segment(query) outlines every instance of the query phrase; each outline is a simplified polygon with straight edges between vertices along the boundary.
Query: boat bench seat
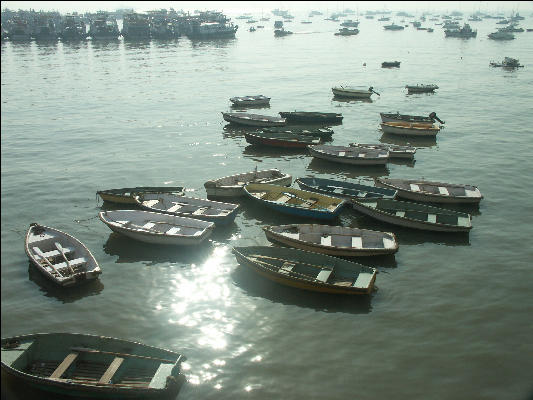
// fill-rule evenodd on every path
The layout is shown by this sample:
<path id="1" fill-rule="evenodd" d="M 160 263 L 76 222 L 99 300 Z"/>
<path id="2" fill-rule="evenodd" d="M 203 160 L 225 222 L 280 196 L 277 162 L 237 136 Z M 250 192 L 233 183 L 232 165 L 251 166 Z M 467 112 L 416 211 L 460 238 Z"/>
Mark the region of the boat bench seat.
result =
<path id="1" fill-rule="evenodd" d="M 181 229 L 182 228 L 178 227 L 175 226 L 171 228 L 167 231 L 164 233 L 170 235 L 178 233 Z"/>
<path id="2" fill-rule="evenodd" d="M 87 262 L 87 259 L 83 257 L 80 257 L 69 261 L 70 266 L 73 267 L 77 266 L 82 265 Z M 66 262 L 62 262 L 60 263 L 54 264 L 54 267 L 57 269 L 68 268 L 67 264 Z"/>
<path id="3" fill-rule="evenodd" d="M 368 288 L 369 285 L 374 275 L 369 273 L 359 273 L 359 274 L 352 286 L 358 288 Z"/>
<path id="4" fill-rule="evenodd" d="M 147 200 L 142 202 L 143 205 L 147 207 L 152 207 L 159 203 L 159 200 L 155 199 L 151 200 Z"/>
<path id="5" fill-rule="evenodd" d="M 107 369 L 97 383 L 101 384 L 105 384 L 110 383 L 110 381 L 125 359 L 120 357 L 115 357 Z"/>
<path id="6" fill-rule="evenodd" d="M 31 236 L 30 240 L 28 241 L 31 243 L 41 242 L 47 240 L 53 239 L 56 237 L 53 235 L 51 235 L 47 233 L 43 233 L 43 234 L 37 236 L 35 235 Z"/>
<path id="7" fill-rule="evenodd" d="M 43 252 L 45 257 L 47 258 L 56 257 L 62 254 L 57 250 L 51 250 L 53 251 Z M 66 255 L 70 253 L 75 249 L 67 247 L 63 247 L 63 251 Z M 40 257 L 37 253 L 38 250 L 35 249 L 39 249 L 36 245 L 35 247 L 34 245 L 33 250 L 35 254 L 35 258 L 39 260 L 41 258 Z"/>
<path id="8" fill-rule="evenodd" d="M 316 279 L 321 282 L 326 283 L 333 271 L 330 269 L 322 269 L 318 275 L 317 275 Z"/>
<path id="9" fill-rule="evenodd" d="M 149 384 L 148 388 L 161 389 L 166 388 L 167 378 L 169 376 L 171 376 L 172 368 L 173 370 L 174 365 L 169 363 L 161 363 L 158 368 Z"/>
<path id="10" fill-rule="evenodd" d="M 289 274 L 292 270 L 294 268 L 295 264 L 290 262 L 284 262 L 282 266 L 279 268 L 278 272 L 286 274 Z"/>
<path id="11" fill-rule="evenodd" d="M 49 377 L 52 379 L 56 379 L 60 378 L 73 363 L 77 358 L 79 354 L 78 352 L 70 352 L 65 358 Z"/>

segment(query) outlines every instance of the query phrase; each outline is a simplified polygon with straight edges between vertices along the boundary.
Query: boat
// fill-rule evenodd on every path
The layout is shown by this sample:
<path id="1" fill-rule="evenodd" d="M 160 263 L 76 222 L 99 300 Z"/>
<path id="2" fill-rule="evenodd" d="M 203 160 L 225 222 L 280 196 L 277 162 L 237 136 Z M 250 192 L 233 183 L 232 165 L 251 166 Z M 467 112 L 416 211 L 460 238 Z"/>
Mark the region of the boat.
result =
<path id="1" fill-rule="evenodd" d="M 446 29 L 444 32 L 446 37 L 471 38 L 473 38 L 477 36 L 477 30 L 472 30 L 469 24 L 464 24 L 462 28 L 458 29 Z"/>
<path id="2" fill-rule="evenodd" d="M 184 196 L 180 196 L 166 193 L 144 193 L 135 196 L 135 200 L 140 207 L 146 210 L 180 216 L 200 219 L 216 223 L 218 225 L 230 224 L 235 218 L 239 205 L 214 201 L 203 199 Z"/>
<path id="3" fill-rule="evenodd" d="M 371 267 L 365 266 L 336 257 L 297 249 L 262 246 L 250 246 L 248 247 L 234 247 L 232 251 L 240 265 L 247 267 L 264 277 L 280 284 L 309 291 L 337 294 L 368 295 L 373 291 L 377 270 Z"/>
<path id="4" fill-rule="evenodd" d="M 329 179 L 311 177 L 309 178 L 298 178 L 295 181 L 302 190 L 317 192 L 322 194 L 345 199 L 380 198 L 385 198 L 394 199 L 398 191 L 390 189 L 366 185 L 344 181 L 340 181 Z"/>
<path id="5" fill-rule="evenodd" d="M 188 22 L 183 28 L 186 36 L 190 39 L 198 39 L 203 40 L 207 39 L 230 38 L 235 38 L 236 31 L 238 30 L 238 25 L 234 25 L 227 17 L 220 12 L 210 11 L 207 11 L 198 13 L 198 16 L 194 16 L 185 20 Z"/>
<path id="6" fill-rule="evenodd" d="M 277 133 L 282 133 L 300 135 L 319 137 L 323 140 L 330 140 L 334 132 L 332 129 L 323 127 L 319 128 L 287 127 L 275 127 L 273 128 L 264 128 L 260 131 L 264 132 Z"/>
<path id="7" fill-rule="evenodd" d="M 66 14 L 63 20 L 61 28 L 60 35 L 62 41 L 69 41 L 84 40 L 87 35 L 86 30 L 86 26 L 81 17 L 76 14 Z"/>
<path id="8" fill-rule="evenodd" d="M 96 16 L 94 20 L 91 20 L 88 35 L 94 40 L 116 40 L 120 35 L 120 33 L 116 19 L 108 15 L 107 12 L 99 11 Z"/>
<path id="9" fill-rule="evenodd" d="M 446 123 L 438 118 L 435 112 L 430 113 L 428 117 L 424 116 L 406 115 L 398 113 L 380 113 L 381 118 L 382 122 L 396 122 L 400 121 L 412 123 L 424 123 L 432 125 L 436 120 L 442 124 Z"/>
<path id="10" fill-rule="evenodd" d="M 382 62 L 382 68 L 400 67 L 400 61 L 391 61 L 389 62 Z"/>
<path id="11" fill-rule="evenodd" d="M 269 104 L 271 98 L 263 95 L 256 95 L 254 96 L 250 96 L 234 97 L 230 98 L 230 100 L 233 104 L 231 105 L 236 106 L 248 106 L 265 105 Z"/>
<path id="12" fill-rule="evenodd" d="M 69 287 L 95 279 L 101 274 L 101 270 L 95 258 L 86 246 L 76 238 L 66 233 L 54 228 L 41 225 L 36 223 L 31 223 L 25 238 L 25 251 L 31 263 L 48 279 L 62 287 Z"/>
<path id="13" fill-rule="evenodd" d="M 267 239 L 273 242 L 300 249 L 334 256 L 347 257 L 389 255 L 398 252 L 398 243 L 394 234 L 389 232 L 383 232 L 349 227 L 313 224 L 288 224 L 290 225 L 270 226 L 262 227 Z"/>
<path id="14" fill-rule="evenodd" d="M 121 32 L 122 35 L 125 40 L 150 40 L 150 19 L 148 15 L 134 12 L 130 12 L 123 15 L 123 28 Z"/>
<path id="15" fill-rule="evenodd" d="M 434 29 L 433 28 L 429 28 L 428 27 L 427 32 L 431 32 L 429 33 L 434 32 Z"/>
<path id="16" fill-rule="evenodd" d="M 223 118 L 228 122 L 235 124 L 248 126 L 261 127 L 283 126 L 286 125 L 286 121 L 284 118 L 274 117 L 264 115 L 245 113 L 234 112 L 230 113 L 226 113 L 222 112 Z"/>
<path id="17" fill-rule="evenodd" d="M 506 57 L 500 62 L 490 62 L 489 65 L 493 67 L 494 67 L 510 68 L 508 69 L 523 67 L 525 66 L 520 64 L 518 59 L 510 58 L 511 57 Z"/>
<path id="18" fill-rule="evenodd" d="M 496 40 L 511 40 L 515 39 L 515 37 L 512 32 L 498 31 L 496 32 L 491 33 L 487 36 L 491 39 Z"/>
<path id="19" fill-rule="evenodd" d="M 479 203 L 483 197 L 477 187 L 472 185 L 456 184 L 429 181 L 417 179 L 401 179 L 375 178 L 376 186 L 383 187 L 399 191 L 397 197 L 423 202 L 446 203 Z"/>
<path id="20" fill-rule="evenodd" d="M 357 28 L 351 29 L 344 27 L 345 28 L 340 28 L 338 32 L 334 33 L 334 35 L 339 36 L 349 36 L 356 35 L 360 32 L 359 31 Z"/>
<path id="21" fill-rule="evenodd" d="M 406 85 L 405 88 L 407 88 L 409 94 L 414 93 L 433 93 L 436 89 L 440 88 L 437 85 L 433 84 L 418 84 L 416 85 Z"/>
<path id="22" fill-rule="evenodd" d="M 345 87 L 342 86 L 338 87 L 333 87 L 332 90 L 334 96 L 340 97 L 351 98 L 370 99 L 371 95 L 374 93 L 379 96 L 380 94 L 374 91 L 372 86 L 367 89 L 351 87 Z"/>
<path id="23" fill-rule="evenodd" d="M 258 201 L 264 205 L 277 211 L 287 214 L 320 219 L 331 220 L 337 217 L 345 204 L 345 200 L 338 198 L 321 194 L 278 185 L 253 183 L 245 185 L 244 190 L 247 195 L 254 200 Z"/>
<path id="24" fill-rule="evenodd" d="M 314 146 L 308 146 L 309 152 L 313 157 L 339 163 L 355 165 L 367 165 L 365 166 L 384 165 L 389 161 L 389 152 L 386 150 L 344 146 L 320 145 L 316 145 Z"/>
<path id="25" fill-rule="evenodd" d="M 436 125 L 431 125 L 424 123 L 412 123 L 400 121 L 398 122 L 385 122 L 380 124 L 383 132 L 396 135 L 412 136 L 417 137 L 436 137 L 436 136 L 440 130 L 440 127 Z"/>
<path id="26" fill-rule="evenodd" d="M 295 149 L 303 149 L 310 145 L 316 145 L 321 143 L 321 138 L 308 135 L 300 135 L 291 133 L 275 132 L 261 132 L 244 132 L 244 135 L 247 142 L 254 145 L 288 148 Z"/>
<path id="27" fill-rule="evenodd" d="M 279 29 L 274 30 L 274 36 L 277 37 L 286 36 L 294 33 L 291 31 L 286 30 L 283 28 Z"/>
<path id="28" fill-rule="evenodd" d="M 389 25 L 385 25 L 384 28 L 386 30 L 404 30 L 404 27 L 400 25 L 397 25 L 393 23 Z"/>
<path id="29" fill-rule="evenodd" d="M 123 399 L 128 398 L 159 399 L 166 396 L 176 396 L 186 379 L 180 372 L 180 365 L 187 358 L 176 352 L 146 345 L 133 341 L 95 335 L 74 333 L 37 333 L 15 336 L 1 339 L 1 363 L 2 373 L 19 381 L 21 385 L 29 385 L 41 390 L 77 399 L 88 397 L 92 398 Z"/>
<path id="30" fill-rule="evenodd" d="M 185 191 L 185 188 L 181 186 L 176 187 L 164 186 L 162 187 L 136 187 L 104 190 L 95 192 L 103 199 L 101 200 L 112 203 L 125 204 L 136 204 L 134 197 L 136 194 L 149 193 L 168 193 L 178 195 L 183 195 Z"/>
<path id="31" fill-rule="evenodd" d="M 338 113 L 311 112 L 310 112 L 293 111 L 295 112 L 279 112 L 279 115 L 283 118 L 289 123 L 341 123 L 343 119 L 342 114 Z"/>
<path id="32" fill-rule="evenodd" d="M 205 182 L 204 185 L 208 197 L 238 197 L 246 195 L 243 188 L 246 184 L 253 183 L 266 183 L 284 186 L 290 186 L 292 182 L 292 176 L 281 172 L 277 169 L 257 170 L 249 172 L 241 173 L 212 180 Z"/>
<path id="33" fill-rule="evenodd" d="M 372 144 L 350 143 L 349 146 L 354 147 L 358 147 L 374 149 L 379 149 L 384 150 L 389 152 L 389 158 L 413 159 L 416 152 L 416 148 L 411 146 L 406 146 L 391 144 L 381 144 L 383 143 Z"/>
<path id="34" fill-rule="evenodd" d="M 430 206 L 424 204 L 388 199 L 363 199 L 359 200 L 351 200 L 352 207 L 356 210 L 366 215 L 381 221 L 409 228 L 424 230 L 446 232 L 467 232 L 471 230 L 471 216 L 466 213 Z"/>
<path id="35" fill-rule="evenodd" d="M 192 245 L 201 243 L 211 235 L 214 228 L 214 223 L 195 219 L 160 213 L 138 210 L 109 210 L 99 212 L 99 219 L 113 231 L 138 241 L 155 244 L 172 245 Z"/>
<path id="36" fill-rule="evenodd" d="M 358 27 L 359 23 L 359 21 L 354 21 L 350 19 L 349 19 L 340 23 L 340 26 L 347 27 Z"/>

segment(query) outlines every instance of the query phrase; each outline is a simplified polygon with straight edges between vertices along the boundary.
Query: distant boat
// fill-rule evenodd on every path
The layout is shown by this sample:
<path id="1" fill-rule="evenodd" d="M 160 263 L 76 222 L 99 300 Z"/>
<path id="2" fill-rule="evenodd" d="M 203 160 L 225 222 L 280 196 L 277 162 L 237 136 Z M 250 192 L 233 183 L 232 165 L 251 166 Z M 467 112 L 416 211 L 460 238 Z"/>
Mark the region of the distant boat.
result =
<path id="1" fill-rule="evenodd" d="M 344 164 L 373 166 L 376 165 L 385 165 L 389 160 L 389 153 L 387 150 L 345 146 L 316 145 L 308 147 L 310 153 L 313 157 Z"/>
<path id="2" fill-rule="evenodd" d="M 347 257 L 364 256 L 375 256 L 380 255 L 393 254 L 398 251 L 398 245 L 394 233 L 374 231 L 363 229 L 339 226 L 311 224 L 289 224 L 291 225 L 269 226 L 262 227 L 268 240 L 288 246 L 304 250 L 335 256 Z"/>
<path id="3" fill-rule="evenodd" d="M 463 28 L 457 29 L 447 29 L 443 32 L 445 32 L 445 37 L 451 37 L 468 38 L 472 38 L 477 36 L 477 29 L 476 31 L 472 30 L 469 24 L 464 24 Z"/>
<path id="4" fill-rule="evenodd" d="M 397 113 L 380 113 L 380 115 L 382 122 L 401 122 L 418 123 L 433 124 L 436 120 L 443 124 L 444 124 L 444 121 L 440 120 L 437 116 L 435 112 L 430 113 L 427 117 L 425 116 L 419 116 L 413 115 L 401 114 Z"/>
<path id="5" fill-rule="evenodd" d="M 86 246 L 73 236 L 54 228 L 32 223 L 27 232 L 25 239 L 25 251 L 31 263 L 48 279 L 60 286 L 67 287 L 76 285 L 96 278 L 101 274 L 101 270 L 95 258 Z"/>
<path id="6" fill-rule="evenodd" d="M 226 113 L 222 112 L 223 118 L 228 122 L 235 124 L 248 126 L 261 127 L 283 126 L 286 125 L 286 121 L 284 118 L 274 117 L 264 115 L 245 113 L 240 113 L 236 112 L 230 113 Z"/>
<path id="7" fill-rule="evenodd" d="M 293 112 L 279 112 L 280 116 L 290 123 L 294 122 L 303 123 L 341 123 L 343 119 L 342 114 L 338 113 L 311 112 L 295 111 Z"/>
<path id="8" fill-rule="evenodd" d="M 285 36 L 292 34 L 294 33 L 291 31 L 286 30 L 283 28 L 279 29 L 274 30 L 274 36 L 278 37 Z"/>
<path id="9" fill-rule="evenodd" d="M 407 88 L 409 94 L 414 93 L 431 93 L 435 91 L 435 90 L 439 88 L 437 85 L 433 84 L 419 84 L 415 85 L 406 85 L 405 88 Z"/>
<path id="10" fill-rule="evenodd" d="M 354 29 L 344 28 L 340 28 L 338 32 L 334 33 L 334 35 L 341 36 L 348 36 L 357 35 L 359 32 L 359 30 L 355 28 Z"/>
<path id="11" fill-rule="evenodd" d="M 265 105 L 269 104 L 271 98 L 263 95 L 253 95 L 255 96 L 250 96 L 234 97 L 230 98 L 231 103 L 232 102 L 234 106 L 246 106 Z"/>
<path id="12" fill-rule="evenodd" d="M 181 186 L 177 187 L 164 186 L 162 187 L 137 187 L 129 188 L 111 189 L 99 191 L 96 192 L 102 199 L 104 201 L 121 204 L 137 204 L 134 197 L 136 194 L 149 193 L 169 193 L 177 195 L 184 195 L 184 187 Z"/>
<path id="13" fill-rule="evenodd" d="M 295 181 L 302 190 L 317 192 L 325 195 L 347 199 L 389 198 L 393 200 L 396 196 L 397 192 L 396 190 L 350 182 L 321 178 L 310 177 L 306 178 L 298 178 Z"/>
<path id="14" fill-rule="evenodd" d="M 340 26 L 347 27 L 358 27 L 359 23 L 359 21 L 354 21 L 350 19 L 349 19 L 340 23 Z"/>
<path id="15" fill-rule="evenodd" d="M 297 249 L 262 246 L 251 246 L 249 247 L 234 247 L 232 251 L 239 263 L 263 276 L 280 284 L 309 291 L 339 294 L 366 295 L 371 293 L 374 287 L 377 270 L 373 268 L 354 263 L 340 258 Z"/>
<path id="16" fill-rule="evenodd" d="M 386 133 L 397 135 L 420 137 L 435 137 L 441 129 L 436 125 L 431 125 L 424 123 L 412 123 L 399 121 L 397 122 L 385 122 L 380 124 L 383 132 Z"/>
<path id="17" fill-rule="evenodd" d="M 350 98 L 358 98 L 369 99 L 373 93 L 379 95 L 379 93 L 375 92 L 372 86 L 367 89 L 358 88 L 352 87 L 345 87 L 342 86 L 338 87 L 333 87 L 332 90 L 334 96 Z"/>
<path id="18" fill-rule="evenodd" d="M 1 362 L 2 374 L 15 378 L 20 386 L 30 385 L 42 390 L 78 399 L 88 397 L 93 398 L 98 397 L 110 399 L 143 398 L 148 399 L 175 398 L 186 378 L 180 373 L 181 363 L 187 358 L 173 351 L 158 348 L 131 341 L 102 336 L 73 333 L 39 333 L 1 338 Z"/>
<path id="19" fill-rule="evenodd" d="M 323 140 L 330 140 L 334 132 L 332 129 L 323 127 L 318 128 L 314 128 L 310 127 L 309 128 L 301 127 L 296 127 L 283 127 L 263 128 L 262 132 L 291 134 L 296 135 L 312 136 L 320 138 Z"/>
<path id="20" fill-rule="evenodd" d="M 405 146 L 390 144 L 380 144 L 382 143 L 372 144 L 350 143 L 350 147 L 359 147 L 373 149 L 379 149 L 384 150 L 389 152 L 389 158 L 413 159 L 416 152 L 416 148 L 411 146 Z"/>
<path id="21" fill-rule="evenodd" d="M 510 32 L 501 31 L 498 31 L 496 32 L 491 33 L 487 36 L 491 39 L 496 40 L 511 40 L 515 39 L 515 36 Z"/>
<path id="22" fill-rule="evenodd" d="M 506 57 L 501 61 L 503 62 L 490 62 L 489 65 L 493 67 L 497 67 L 508 68 L 510 69 L 515 68 L 524 67 L 524 66 L 520 64 L 518 59 L 510 58 L 511 57 Z"/>
<path id="23" fill-rule="evenodd" d="M 289 133 L 277 132 L 244 132 L 244 135 L 247 142 L 254 145 L 258 145 L 274 147 L 289 148 L 295 149 L 296 148 L 304 149 L 310 145 L 317 145 L 321 143 L 321 138 L 308 135 L 301 135 Z"/>
<path id="24" fill-rule="evenodd" d="M 385 25 L 384 28 L 386 30 L 404 30 L 404 27 L 400 25 L 397 25 L 393 23 L 389 25 Z"/>
<path id="25" fill-rule="evenodd" d="M 390 62 L 382 62 L 382 68 L 400 67 L 400 61 L 392 61 Z"/>

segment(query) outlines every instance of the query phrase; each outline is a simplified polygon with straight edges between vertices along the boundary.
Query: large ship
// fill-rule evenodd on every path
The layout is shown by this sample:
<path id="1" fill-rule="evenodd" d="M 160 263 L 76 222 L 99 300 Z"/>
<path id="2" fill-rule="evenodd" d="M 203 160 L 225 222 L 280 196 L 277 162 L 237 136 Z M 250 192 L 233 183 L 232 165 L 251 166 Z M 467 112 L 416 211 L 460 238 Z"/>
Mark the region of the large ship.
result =
<path id="1" fill-rule="evenodd" d="M 22 18 L 16 17 L 9 21 L 8 20 L 7 35 L 11 41 L 27 41 L 31 40 L 32 31 L 30 26 L 26 20 Z"/>
<path id="2" fill-rule="evenodd" d="M 85 24 L 79 15 L 75 14 L 67 14 L 64 18 L 60 34 L 62 41 L 72 41 L 81 40 L 85 39 L 87 35 L 86 28 Z"/>
<path id="3" fill-rule="evenodd" d="M 220 12 L 210 11 L 206 12 L 202 12 L 197 15 L 188 18 L 188 24 L 186 28 L 186 34 L 189 38 L 194 39 L 217 38 L 233 38 L 239 26 L 233 24 L 229 19 Z"/>
<path id="4" fill-rule="evenodd" d="M 472 30 L 469 24 L 464 24 L 464 26 L 460 29 L 449 29 L 445 30 L 445 37 L 449 37 L 468 38 L 472 38 L 477 36 L 477 29 L 476 31 Z"/>
<path id="5" fill-rule="evenodd" d="M 57 40 L 58 36 L 58 32 L 56 30 L 56 26 L 52 17 L 52 16 L 45 13 L 39 13 L 34 17 L 33 24 L 33 31 L 32 35 L 36 41 L 50 41 Z"/>
<path id="6" fill-rule="evenodd" d="M 149 21 L 148 16 L 144 14 L 140 14 L 133 12 L 124 15 L 122 34 L 125 40 L 144 40 L 150 38 L 150 25 Z"/>
<path id="7" fill-rule="evenodd" d="M 96 15 L 91 21 L 88 35 L 94 40 L 111 40 L 118 39 L 120 33 L 116 19 L 111 17 L 105 12 L 99 11 Z"/>

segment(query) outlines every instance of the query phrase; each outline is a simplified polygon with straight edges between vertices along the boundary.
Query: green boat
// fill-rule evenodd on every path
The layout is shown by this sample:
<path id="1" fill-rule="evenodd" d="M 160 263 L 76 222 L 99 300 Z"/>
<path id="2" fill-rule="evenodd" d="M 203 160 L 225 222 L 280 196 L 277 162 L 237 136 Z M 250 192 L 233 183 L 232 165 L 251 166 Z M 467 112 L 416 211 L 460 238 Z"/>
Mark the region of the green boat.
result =
<path id="1" fill-rule="evenodd" d="M 151 193 L 169 193 L 177 195 L 183 195 L 185 191 L 185 188 L 181 186 L 177 187 L 164 186 L 162 187 L 140 187 L 128 188 L 112 189 L 97 191 L 96 194 L 100 196 L 104 202 L 108 202 L 122 204 L 136 204 L 134 196 L 138 194 Z"/>
<path id="2" fill-rule="evenodd" d="M 330 140 L 334 132 L 331 128 L 327 128 L 297 127 L 299 128 L 291 127 L 274 127 L 272 128 L 263 128 L 261 132 L 272 133 L 280 133 L 285 134 L 296 135 L 311 136 L 320 138 L 323 140 Z"/>
<path id="3" fill-rule="evenodd" d="M 186 358 L 181 354 L 131 341 L 95 335 L 68 333 L 38 333 L 1 339 L 1 367 L 3 372 L 13 377 L 23 385 L 30 385 L 44 391 L 57 393 L 75 398 L 89 397 L 93 398 L 120 399 L 127 398 L 158 399 L 168 396 L 176 396 L 185 380 L 184 376 L 180 373 L 180 365 Z"/>

